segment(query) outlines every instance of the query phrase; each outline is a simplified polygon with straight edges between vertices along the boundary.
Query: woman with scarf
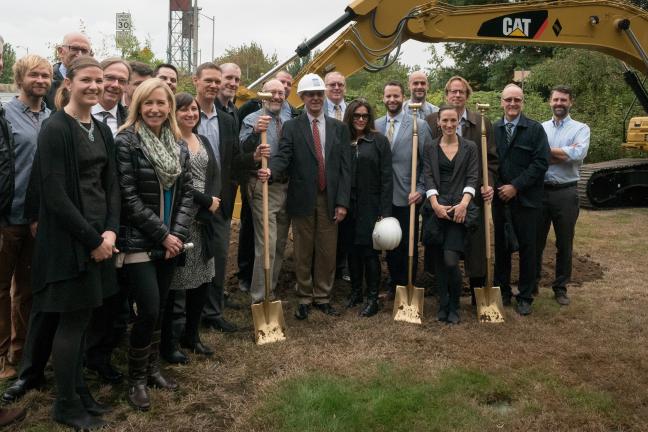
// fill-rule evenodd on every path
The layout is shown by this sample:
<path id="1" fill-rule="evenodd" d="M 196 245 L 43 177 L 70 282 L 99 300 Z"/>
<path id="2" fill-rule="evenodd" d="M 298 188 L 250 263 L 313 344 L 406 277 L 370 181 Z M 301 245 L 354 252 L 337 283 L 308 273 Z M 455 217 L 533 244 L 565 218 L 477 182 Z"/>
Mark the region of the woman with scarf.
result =
<path id="1" fill-rule="evenodd" d="M 173 94 L 164 82 L 158 79 L 149 79 L 140 85 L 134 93 L 127 120 L 116 137 L 119 180 L 122 197 L 122 210 L 118 246 L 121 252 L 118 262 L 124 266 L 130 286 L 130 297 L 135 305 L 136 315 L 131 332 L 128 356 L 129 382 L 128 401 L 135 408 L 144 412 L 151 407 L 147 386 L 175 390 L 178 384 L 160 374 L 159 350 L 161 322 L 168 292 L 175 268 L 176 258 L 183 250 L 194 215 L 192 185 L 187 147 L 179 144 L 180 134 L 175 117 L 175 100 Z"/>
<path id="2" fill-rule="evenodd" d="M 117 292 L 116 277 L 113 256 L 119 223 L 119 189 L 114 161 L 115 149 L 110 128 L 92 118 L 91 110 L 103 92 L 103 72 L 98 62 L 90 57 L 79 57 L 72 62 L 67 71 L 67 75 L 56 95 L 57 112 L 45 123 L 39 135 L 34 174 L 38 186 L 40 203 L 32 271 L 33 279 L 33 309 L 44 314 L 56 314 L 56 329 L 52 346 L 52 361 L 56 384 L 56 398 L 53 409 L 53 417 L 56 422 L 78 429 L 94 429 L 106 424 L 99 416 L 111 410 L 108 406 L 97 403 L 92 397 L 83 379 L 82 368 L 84 337 L 93 309 L 101 305 L 103 300 Z"/>

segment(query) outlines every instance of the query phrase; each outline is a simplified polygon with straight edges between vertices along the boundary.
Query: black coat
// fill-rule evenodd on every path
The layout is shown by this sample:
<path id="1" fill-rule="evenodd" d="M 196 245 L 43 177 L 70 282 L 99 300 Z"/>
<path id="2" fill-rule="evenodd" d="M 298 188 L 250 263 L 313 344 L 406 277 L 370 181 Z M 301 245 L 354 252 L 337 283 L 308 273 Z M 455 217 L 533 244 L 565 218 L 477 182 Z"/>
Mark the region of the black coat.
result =
<path id="1" fill-rule="evenodd" d="M 85 219 L 82 212 L 78 166 L 78 143 L 73 138 L 74 120 L 62 111 L 58 111 L 51 116 L 41 129 L 38 139 L 38 146 L 35 157 L 38 174 L 35 178 L 39 183 L 39 224 L 36 238 L 32 270 L 33 292 L 37 293 L 51 283 L 75 279 L 85 270 L 90 259 L 90 252 L 102 243 L 101 233 L 97 232 Z M 93 118 L 94 125 L 100 132 L 106 147 L 108 166 L 102 176 L 102 185 L 106 193 L 108 214 L 104 225 L 106 231 L 118 232 L 120 212 L 120 201 L 115 162 L 115 148 L 111 132 L 107 126 Z"/>
<path id="2" fill-rule="evenodd" d="M 0 103 L 0 227 L 5 223 L 5 219 L 10 212 L 13 199 L 15 184 L 15 165 L 14 154 L 13 137 L 11 132 L 9 123 L 4 116 L 4 109 Z"/>
<path id="3" fill-rule="evenodd" d="M 390 217 L 392 208 L 392 172 L 391 151 L 389 142 L 385 136 L 377 132 L 373 132 L 358 140 L 356 147 L 352 145 L 352 164 L 351 197 L 349 213 L 350 222 L 354 224 L 354 239 L 350 239 L 354 244 L 363 245 L 372 245 L 372 235 L 375 224 L 380 217 Z"/>
<path id="4" fill-rule="evenodd" d="M 301 115 L 284 123 L 277 155 L 270 160 L 270 168 L 274 176 L 287 173 L 289 177 L 289 183 L 287 195 L 287 211 L 289 215 L 297 217 L 312 215 L 315 209 L 318 190 L 318 163 L 316 157 L 312 132 L 307 113 L 303 111 Z M 349 130 L 345 124 L 335 119 L 325 117 L 325 159 L 326 189 L 329 215 L 333 219 L 335 212 L 335 207 L 340 206 L 348 209 L 350 200 L 351 173 L 350 164 L 351 150 Z"/>
<path id="5" fill-rule="evenodd" d="M 459 203 L 463 197 L 465 187 L 473 188 L 476 192 L 479 182 L 478 175 L 479 169 L 477 148 L 475 142 L 459 137 L 459 145 L 457 153 L 454 158 L 454 170 L 450 181 L 449 190 L 440 195 L 438 199 L 449 205 L 455 205 Z M 424 172 L 425 186 L 427 191 L 434 189 L 441 193 L 440 189 L 439 152 L 439 143 L 441 138 L 436 138 L 432 144 L 424 149 Z"/>
<path id="6" fill-rule="evenodd" d="M 53 65 L 53 71 L 52 84 L 47 94 L 45 95 L 44 100 L 46 105 L 52 112 L 56 111 L 55 102 L 55 96 L 58 89 L 62 83 L 65 77 L 64 78 L 60 71 L 61 61 Z"/>
<path id="7" fill-rule="evenodd" d="M 216 223 L 215 215 L 208 210 L 212 204 L 212 197 L 218 197 L 220 190 L 218 189 L 220 185 L 220 171 L 212 148 L 207 138 L 199 134 L 205 148 L 208 156 L 208 162 L 205 183 L 205 189 L 203 193 L 193 188 L 193 195 L 194 203 L 198 208 L 196 216 L 196 220 L 200 222 L 202 244 L 205 249 L 203 254 L 205 258 L 210 258 L 214 256 L 215 250 L 215 245 L 214 241 L 215 237 Z"/>
<path id="8" fill-rule="evenodd" d="M 500 118 L 494 125 L 499 161 L 499 173 L 496 186 L 512 184 L 517 190 L 516 200 L 524 207 L 537 208 L 542 206 L 544 174 L 548 170 L 550 149 L 547 136 L 544 129 L 540 123 L 521 115 L 513 136 L 510 146 L 506 149 L 506 137 L 505 122 Z"/>
<path id="9" fill-rule="evenodd" d="M 173 201 L 169 227 L 162 222 L 160 209 L 162 189 L 155 171 L 140 146 L 141 139 L 134 127 L 129 127 L 116 135 L 117 157 L 117 166 L 122 199 L 122 212 L 118 238 L 118 247 L 121 252 L 131 252 L 150 251 L 154 249 L 163 249 L 162 243 L 168 234 L 173 234 L 183 242 L 187 240 L 191 223 L 195 214 L 193 203 L 193 187 L 189 164 L 189 154 L 185 145 L 180 145 L 180 160 L 182 172 L 178 177 L 173 188 Z"/>

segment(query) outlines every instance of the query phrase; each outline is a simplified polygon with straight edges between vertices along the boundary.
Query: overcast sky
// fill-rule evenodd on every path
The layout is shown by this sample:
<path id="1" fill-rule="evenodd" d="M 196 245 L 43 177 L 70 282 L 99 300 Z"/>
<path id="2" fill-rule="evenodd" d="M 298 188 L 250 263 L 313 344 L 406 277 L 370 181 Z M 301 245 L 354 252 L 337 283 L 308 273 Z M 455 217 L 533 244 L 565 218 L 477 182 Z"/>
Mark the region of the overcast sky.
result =
<path id="1" fill-rule="evenodd" d="M 122 12 L 131 12 L 136 37 L 141 41 L 150 37 L 156 57 L 166 60 L 166 50 L 168 38 L 168 0 L 34 0 L 30 1 L 10 0 L 0 0 L 0 34 L 14 47 L 19 57 L 29 52 L 51 57 L 53 44 L 59 43 L 66 32 L 79 30 L 82 22 L 99 58 L 117 53 L 114 47 L 115 13 Z M 290 57 L 300 42 L 312 36 L 343 14 L 350 0 L 276 0 L 272 2 L 261 0 L 198 0 L 203 15 L 216 17 L 215 56 L 219 55 L 227 48 L 255 41 L 261 45 L 266 53 L 277 53 L 280 61 Z M 428 55 L 423 44 L 411 41 L 404 45 L 402 60 L 408 64 L 426 66 Z M 202 61 L 207 61 L 211 55 L 212 21 L 201 16 L 199 38 Z"/>

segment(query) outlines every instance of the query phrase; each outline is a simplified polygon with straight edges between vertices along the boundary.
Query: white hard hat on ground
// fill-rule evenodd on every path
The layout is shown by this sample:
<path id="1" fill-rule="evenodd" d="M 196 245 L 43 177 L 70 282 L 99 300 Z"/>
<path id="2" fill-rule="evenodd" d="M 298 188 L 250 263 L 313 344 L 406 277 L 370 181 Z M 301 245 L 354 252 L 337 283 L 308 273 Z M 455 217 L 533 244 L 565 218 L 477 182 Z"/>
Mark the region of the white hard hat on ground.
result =
<path id="1" fill-rule="evenodd" d="M 324 81 L 318 74 L 310 73 L 303 76 L 299 82 L 297 92 L 299 94 L 306 91 L 325 91 L 326 87 Z"/>
<path id="2" fill-rule="evenodd" d="M 375 225 L 372 236 L 373 240 L 373 248 L 376 250 L 393 250 L 399 245 L 402 237 L 402 231 L 399 223 L 397 219 L 393 217 L 387 217 L 377 222 Z"/>

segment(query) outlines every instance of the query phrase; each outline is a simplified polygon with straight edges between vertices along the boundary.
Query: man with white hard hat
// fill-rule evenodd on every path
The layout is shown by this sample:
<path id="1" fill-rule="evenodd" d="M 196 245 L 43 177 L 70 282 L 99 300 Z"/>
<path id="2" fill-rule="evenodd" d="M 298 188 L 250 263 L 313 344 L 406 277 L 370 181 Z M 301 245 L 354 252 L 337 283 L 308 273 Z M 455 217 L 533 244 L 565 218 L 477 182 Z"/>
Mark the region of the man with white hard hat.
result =
<path id="1" fill-rule="evenodd" d="M 349 204 L 351 183 L 350 174 L 351 151 L 349 130 L 342 122 L 326 116 L 323 109 L 325 85 L 321 77 L 315 74 L 307 74 L 300 80 L 297 91 L 304 104 L 304 112 L 299 116 L 284 123 L 277 153 L 270 161 L 268 169 L 259 170 L 259 179 L 264 181 L 283 174 L 288 175 L 287 211 L 292 220 L 297 291 L 299 302 L 296 318 L 302 320 L 307 318 L 311 304 L 325 314 L 335 316 L 340 315 L 330 304 L 332 287 L 335 273 L 335 253 L 339 223 L 345 218 Z"/>

